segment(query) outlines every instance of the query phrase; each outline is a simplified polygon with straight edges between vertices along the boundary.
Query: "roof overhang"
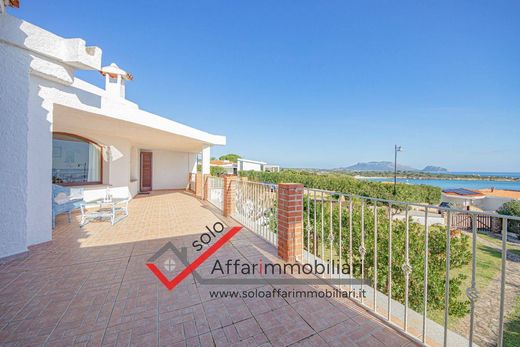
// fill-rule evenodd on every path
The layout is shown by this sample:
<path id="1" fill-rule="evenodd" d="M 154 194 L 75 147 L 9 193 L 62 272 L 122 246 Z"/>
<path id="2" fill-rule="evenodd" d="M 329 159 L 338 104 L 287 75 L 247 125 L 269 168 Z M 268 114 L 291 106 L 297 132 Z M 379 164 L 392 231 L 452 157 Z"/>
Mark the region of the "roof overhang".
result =
<path id="1" fill-rule="evenodd" d="M 237 160 L 237 161 L 250 163 L 265 165 L 268 163 L 265 162 L 252 160 L 240 158 L 238 159 Z"/>
<path id="2" fill-rule="evenodd" d="M 159 117 L 163 124 L 145 119 L 131 121 L 122 117 L 100 113 L 100 109 L 96 112 L 71 107 L 55 103 L 53 114 L 53 131 L 73 133 L 79 135 L 90 133 L 104 135 L 103 137 L 116 137 L 126 139 L 136 146 L 147 149 L 161 149 L 182 152 L 198 153 L 206 146 L 225 144 L 225 137 L 208 134 L 172 121 L 168 124 L 169 120 Z"/>

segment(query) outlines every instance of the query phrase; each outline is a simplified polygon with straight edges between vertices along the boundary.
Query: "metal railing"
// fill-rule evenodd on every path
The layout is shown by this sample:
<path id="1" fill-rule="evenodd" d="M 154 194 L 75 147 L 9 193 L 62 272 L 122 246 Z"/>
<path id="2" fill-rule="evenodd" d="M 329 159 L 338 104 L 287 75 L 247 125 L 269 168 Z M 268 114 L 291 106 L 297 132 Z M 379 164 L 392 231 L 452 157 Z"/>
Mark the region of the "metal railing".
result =
<path id="1" fill-rule="evenodd" d="M 209 202 L 222 211 L 224 204 L 224 179 L 220 177 L 208 176 L 206 182 L 208 185 L 207 190 L 208 194 L 207 198 Z"/>
<path id="2" fill-rule="evenodd" d="M 237 180 L 232 182 L 235 194 L 234 201 L 234 207 L 232 211 L 232 217 L 242 224 L 274 245 L 278 244 L 276 233 L 277 231 L 277 186 L 272 184 L 267 184 L 242 180 Z"/>
<path id="3" fill-rule="evenodd" d="M 366 297 L 360 296 L 358 302 L 420 343 L 427 345 L 460 346 L 464 345 L 487 344 L 492 340 L 501 347 L 503 343 L 504 329 L 508 223 L 520 221 L 520 217 L 503 216 L 493 213 L 462 210 L 431 205 L 373 198 L 315 189 L 304 188 L 302 262 L 320 262 L 333 265 L 338 264 L 345 272 L 323 275 L 331 284 L 354 291 L 365 291 Z M 479 292 L 483 292 L 485 288 L 479 288 L 477 278 L 482 247 L 495 255 L 501 267 L 491 286 L 499 286 L 500 292 L 493 319 L 485 312 L 476 313 Z M 477 229 L 480 220 L 501 218 L 501 239 L 495 241 L 496 247 L 482 241 Z M 456 230 L 451 225 L 453 215 L 467 216 L 471 221 L 471 231 Z M 468 320 L 468 324 L 450 324 L 450 319 L 459 322 Z M 467 270 L 467 278 L 460 274 Z"/>
<path id="4" fill-rule="evenodd" d="M 493 231 L 493 217 L 480 215 L 476 216 L 476 221 L 470 215 L 464 214 L 451 214 L 451 224 L 452 228 L 456 228 L 461 230 L 465 230 L 467 231 L 472 230 L 473 225 L 472 224 L 476 222 L 478 231 Z"/>

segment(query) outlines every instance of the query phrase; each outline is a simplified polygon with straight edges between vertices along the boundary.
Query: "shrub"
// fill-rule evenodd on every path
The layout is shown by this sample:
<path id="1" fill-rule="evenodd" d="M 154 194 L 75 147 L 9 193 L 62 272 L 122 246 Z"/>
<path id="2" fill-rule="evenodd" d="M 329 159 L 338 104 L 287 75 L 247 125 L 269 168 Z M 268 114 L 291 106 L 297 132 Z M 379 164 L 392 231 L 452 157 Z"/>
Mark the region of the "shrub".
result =
<path id="1" fill-rule="evenodd" d="M 437 204 L 440 202 L 441 194 L 441 189 L 437 187 L 422 185 L 416 185 L 398 184 L 397 192 L 397 196 L 393 196 L 393 185 L 389 184 L 357 179 L 344 174 L 333 173 L 321 174 L 295 170 L 284 170 L 280 172 L 271 172 L 241 171 L 239 175 L 248 177 L 253 180 L 258 181 L 274 183 L 302 183 L 305 187 L 321 189 L 363 196 L 393 200 L 397 200 L 422 203 Z"/>
<path id="2" fill-rule="evenodd" d="M 518 200 L 513 200 L 503 204 L 497 211 L 497 213 L 510 216 L 516 216 L 520 217 L 520 201 Z M 508 222 L 508 231 L 516 233 L 519 239 L 520 237 L 520 221 L 512 221 L 512 220 Z"/>
<path id="3" fill-rule="evenodd" d="M 430 225 L 428 243 L 428 310 L 443 310 L 445 306 L 444 298 L 446 278 L 446 249 L 447 233 L 445 227 Z M 409 219 L 409 260 L 412 270 L 409 276 L 409 307 L 418 312 L 422 312 L 424 288 L 425 234 L 424 226 Z M 450 236 L 450 279 L 449 314 L 460 318 L 469 312 L 469 301 L 460 299 L 462 290 L 461 285 L 467 275 L 453 270 L 459 269 L 468 264 L 471 259 L 469 240 L 466 235 Z M 405 263 L 405 237 L 406 221 L 392 220 L 392 298 L 402 303 L 405 303 L 405 274 L 401 266 Z M 377 238 L 377 289 L 388 295 L 389 253 L 389 227 L 388 208 L 379 206 L 377 222 L 378 231 Z M 311 228 L 314 228 L 313 220 L 315 207 L 316 213 L 317 247 L 319 256 L 328 260 L 330 256 L 330 205 L 327 200 L 323 206 L 324 221 L 323 228 L 323 241 L 321 237 L 322 202 L 317 202 L 316 208 L 312 199 L 309 204 L 306 198 L 304 204 L 304 223 L 307 224 L 307 211 L 311 217 Z M 344 265 L 349 261 L 349 208 L 344 203 L 341 218 L 343 228 L 340 253 L 339 232 L 339 209 L 336 202 L 332 208 L 333 257 L 341 256 Z M 365 205 L 364 222 L 364 243 L 366 251 L 364 261 L 364 278 L 373 281 L 375 273 L 374 260 L 375 253 L 374 212 L 374 205 Z M 361 256 L 359 250 L 361 243 L 361 210 L 359 200 L 353 204 L 352 224 L 353 276 L 361 279 Z M 325 241 L 325 254 L 321 254 L 321 243 Z M 313 252 L 313 234 L 311 231 L 310 248 Z M 306 248 L 308 234 L 306 230 L 304 244 Z"/>
<path id="4" fill-rule="evenodd" d="M 234 163 L 238 162 L 236 161 L 241 158 L 241 156 L 237 154 L 233 154 L 231 153 L 219 157 L 220 160 L 227 160 L 232 162 Z"/>
<path id="5" fill-rule="evenodd" d="M 225 175 L 227 173 L 226 169 L 223 168 L 218 166 L 211 166 L 210 168 L 210 172 L 211 176 L 218 176 Z"/>

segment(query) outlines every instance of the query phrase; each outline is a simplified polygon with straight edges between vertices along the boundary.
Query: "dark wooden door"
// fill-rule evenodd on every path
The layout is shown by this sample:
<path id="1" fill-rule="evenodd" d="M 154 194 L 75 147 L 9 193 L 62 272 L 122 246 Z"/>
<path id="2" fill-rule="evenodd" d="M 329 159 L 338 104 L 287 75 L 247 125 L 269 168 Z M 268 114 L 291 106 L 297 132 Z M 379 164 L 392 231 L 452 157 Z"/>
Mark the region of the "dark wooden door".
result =
<path id="1" fill-rule="evenodd" d="M 152 152 L 141 152 L 140 161 L 141 165 L 140 166 L 140 190 L 143 192 L 152 191 Z"/>

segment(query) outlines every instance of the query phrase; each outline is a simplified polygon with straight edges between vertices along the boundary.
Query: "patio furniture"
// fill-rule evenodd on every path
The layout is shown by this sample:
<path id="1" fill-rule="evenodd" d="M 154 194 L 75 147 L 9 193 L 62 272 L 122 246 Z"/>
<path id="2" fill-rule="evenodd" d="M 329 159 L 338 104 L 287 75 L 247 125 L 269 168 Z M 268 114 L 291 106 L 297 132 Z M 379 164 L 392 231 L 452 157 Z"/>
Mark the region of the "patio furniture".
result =
<path id="1" fill-rule="evenodd" d="M 54 184 L 52 186 L 52 228 L 55 229 L 55 220 L 56 216 L 60 214 L 67 213 L 69 224 L 71 221 L 71 214 L 72 210 L 79 208 L 81 202 L 83 198 L 83 188 L 69 188 Z"/>
<path id="2" fill-rule="evenodd" d="M 82 219 L 81 217 L 80 228 L 92 220 L 97 220 L 110 219 L 112 225 L 127 217 L 128 215 L 128 206 L 129 198 L 114 198 L 110 201 L 106 201 L 102 199 L 90 202 L 83 201 L 80 206 Z"/>
<path id="3" fill-rule="evenodd" d="M 83 226 L 92 220 L 97 220 L 110 219 L 112 225 L 129 215 L 128 214 L 128 202 L 131 198 L 131 194 L 127 186 L 115 187 L 108 186 L 104 189 L 96 189 L 84 191 L 84 199 L 81 205 L 81 211 L 82 217 L 80 226 Z"/>

